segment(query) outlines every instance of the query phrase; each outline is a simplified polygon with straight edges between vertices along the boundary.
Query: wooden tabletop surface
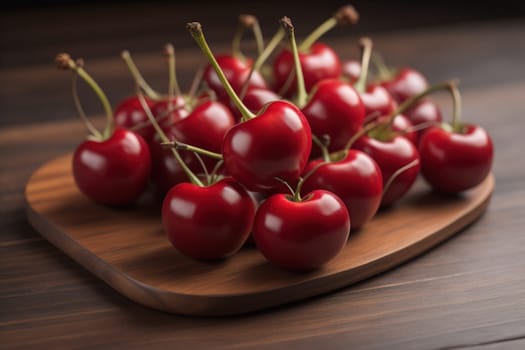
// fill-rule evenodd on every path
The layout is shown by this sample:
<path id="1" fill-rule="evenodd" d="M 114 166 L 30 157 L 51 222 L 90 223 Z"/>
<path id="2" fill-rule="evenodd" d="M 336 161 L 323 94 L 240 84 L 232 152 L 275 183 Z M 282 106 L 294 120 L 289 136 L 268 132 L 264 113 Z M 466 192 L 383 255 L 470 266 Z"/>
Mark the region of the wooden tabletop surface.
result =
<path id="1" fill-rule="evenodd" d="M 509 20 L 458 23 L 413 30 L 377 31 L 372 34 L 376 46 L 393 65 L 407 64 L 419 68 L 433 82 L 455 77 L 462 81 L 464 119 L 484 126 L 493 137 L 496 150 L 494 168 L 497 186 L 486 214 L 458 235 L 425 254 L 395 269 L 348 288 L 299 303 L 238 317 L 218 318 L 186 317 L 155 311 L 131 302 L 100 281 L 42 238 L 25 219 L 23 189 L 31 173 L 45 161 L 71 151 L 86 135 L 75 115 L 69 91 L 69 75 L 55 70 L 51 63 L 55 51 L 67 49 L 84 56 L 88 68 L 108 92 L 114 102 L 132 92 L 131 81 L 117 53 L 133 40 L 120 41 L 117 34 L 104 41 L 86 40 L 87 49 L 79 43 L 73 45 L 64 40 L 64 48 L 52 44 L 52 34 L 59 29 L 47 26 L 30 38 L 24 28 L 14 30 L 10 39 L 4 35 L 2 45 L 10 49 L 3 55 L 0 76 L 0 348 L 75 349 L 89 348 L 162 349 L 166 348 L 189 349 L 235 348 L 246 349 L 525 349 L 525 164 L 523 155 L 525 122 L 525 21 Z M 161 56 L 146 43 L 143 35 L 137 35 L 139 41 L 136 60 L 151 84 L 161 89 L 166 80 L 165 68 Z M 183 86 L 188 86 L 195 68 L 205 60 L 190 40 L 181 39 L 182 45 L 177 50 L 179 75 Z M 336 35 L 326 38 L 344 57 L 355 57 L 355 31 L 348 36 Z M 100 109 L 86 90 L 82 90 L 89 113 L 100 113 Z M 438 96 L 448 117 L 450 109 L 448 96 Z M 218 40 L 211 45 L 218 51 L 227 49 L 227 42 Z M 187 38 L 180 21 L 176 38 Z M 14 42 L 26 38 L 32 47 L 24 55 L 24 42 Z M 213 19 L 220 33 L 219 19 Z"/>

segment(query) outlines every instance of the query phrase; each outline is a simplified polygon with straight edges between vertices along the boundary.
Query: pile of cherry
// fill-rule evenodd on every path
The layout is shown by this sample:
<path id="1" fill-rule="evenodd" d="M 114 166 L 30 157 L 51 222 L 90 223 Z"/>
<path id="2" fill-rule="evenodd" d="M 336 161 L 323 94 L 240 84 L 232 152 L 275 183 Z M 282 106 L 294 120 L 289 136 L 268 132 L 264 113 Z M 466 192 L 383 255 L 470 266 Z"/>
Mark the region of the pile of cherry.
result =
<path id="1" fill-rule="evenodd" d="M 95 202 L 110 206 L 124 206 L 133 202 L 152 184 L 163 199 L 162 222 L 170 241 L 179 252 L 195 259 L 213 260 L 232 256 L 252 236 L 258 249 L 271 262 L 285 269 L 308 270 L 321 266 L 336 256 L 346 244 L 350 232 L 363 227 L 381 207 L 390 206 L 408 192 L 420 172 L 431 188 L 444 193 L 458 193 L 479 185 L 490 172 L 493 155 L 492 139 L 480 126 L 460 122 L 460 96 L 455 80 L 429 86 L 424 76 L 412 68 L 390 69 L 373 50 L 370 38 L 360 39 L 361 60 L 342 62 L 334 50 L 318 40 L 334 26 L 355 24 L 359 16 L 352 6 L 344 6 L 297 45 L 290 18 L 283 17 L 274 37 L 265 45 L 256 17 L 241 15 L 239 29 L 234 38 L 232 53 L 214 56 L 209 48 L 199 22 L 188 23 L 187 28 L 209 61 L 208 66 L 198 71 L 189 94 L 183 94 L 176 82 L 174 46 L 165 46 L 170 82 L 166 95 L 154 91 L 144 80 L 127 51 L 121 54 L 136 82 L 137 93 L 123 101 L 114 111 L 103 91 L 84 69 L 82 60 L 73 61 L 68 54 L 58 54 L 57 67 L 73 71 L 74 102 L 91 135 L 79 145 L 73 156 L 73 176 L 80 191 Z M 97 130 L 85 116 L 76 91 L 77 77 L 84 80 L 99 97 L 107 115 L 107 122 L 104 131 Z M 450 123 L 443 122 L 439 106 L 427 96 L 438 90 L 450 91 L 453 101 L 453 117 Z M 256 59 L 245 57 L 240 50 L 241 37 L 246 29 L 252 29 L 258 52 Z M 368 73 L 371 63 L 375 67 L 373 80 Z M 274 65 L 265 65 L 271 57 Z"/>

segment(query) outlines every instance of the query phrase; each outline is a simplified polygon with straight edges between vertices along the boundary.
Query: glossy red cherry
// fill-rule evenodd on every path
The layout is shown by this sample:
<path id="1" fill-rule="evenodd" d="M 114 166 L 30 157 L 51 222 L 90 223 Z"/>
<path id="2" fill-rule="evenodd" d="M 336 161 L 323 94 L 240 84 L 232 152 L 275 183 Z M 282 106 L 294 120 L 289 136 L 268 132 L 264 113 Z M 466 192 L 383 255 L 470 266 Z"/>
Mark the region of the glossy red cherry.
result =
<path id="1" fill-rule="evenodd" d="M 255 203 L 243 187 L 231 179 L 224 179 L 210 186 L 202 187 L 189 183 L 181 183 L 172 188 L 165 197 L 162 207 L 162 222 L 171 243 L 179 252 L 194 259 L 211 260 L 225 258 L 237 252 L 246 240 L 250 232 L 255 212 Z"/>
<path id="2" fill-rule="evenodd" d="M 428 88 L 428 83 L 425 77 L 419 72 L 414 69 L 405 67 L 398 71 L 393 78 L 387 80 L 382 82 L 381 85 L 387 89 L 395 100 L 400 103 L 415 95 L 422 92 Z"/>
<path id="3" fill-rule="evenodd" d="M 398 114 L 394 119 L 391 126 L 391 130 L 401 136 L 409 140 L 417 149 L 418 141 L 418 132 L 414 131 L 414 127 L 410 120 L 402 114 Z M 379 118 L 376 120 L 380 123 L 387 122 L 388 116 L 383 116 Z"/>
<path id="4" fill-rule="evenodd" d="M 248 88 L 243 98 L 242 97 L 242 101 L 249 110 L 254 113 L 258 113 L 267 103 L 280 100 L 282 98 L 270 89 L 252 87 Z M 236 118 L 236 120 L 240 120 L 242 118 L 241 114 L 235 106 L 235 105 L 230 99 L 230 109 L 233 113 Z"/>
<path id="5" fill-rule="evenodd" d="M 252 60 L 243 61 L 242 59 L 229 55 L 220 55 L 215 58 L 235 92 L 240 93 L 245 82 L 250 74 Z M 211 65 L 207 65 L 203 78 L 208 85 L 217 95 L 218 99 L 226 105 L 230 105 L 230 99 L 221 82 Z M 249 87 L 266 88 L 267 86 L 262 76 L 259 72 L 255 71 L 250 75 Z"/>
<path id="6" fill-rule="evenodd" d="M 128 129 L 133 129 L 138 126 L 141 126 L 135 130 L 139 134 L 148 142 L 153 138 L 155 131 L 152 126 L 148 124 L 148 119 L 136 96 L 131 96 L 121 101 L 114 111 L 115 121 L 116 126 Z M 155 102 L 150 99 L 146 99 L 147 103 L 150 108 L 154 106 Z"/>
<path id="7" fill-rule="evenodd" d="M 325 44 L 320 42 L 316 42 L 322 35 L 336 26 L 345 24 L 350 25 L 357 23 L 359 16 L 352 6 L 344 6 L 309 35 L 299 46 L 299 51 L 300 63 L 303 71 L 306 90 L 309 91 L 320 81 L 324 79 L 338 78 L 341 74 L 341 63 L 337 54 L 332 48 Z M 276 56 L 273 64 L 274 84 L 274 90 L 286 97 L 293 96 L 297 88 L 296 77 L 293 76 L 294 68 L 294 60 L 292 52 L 288 49 L 285 49 Z M 288 81 L 291 77 L 292 81 Z"/>
<path id="8" fill-rule="evenodd" d="M 361 65 L 359 61 L 355 60 L 349 60 L 342 62 L 341 68 L 341 72 L 342 78 L 346 79 L 350 84 L 353 84 L 358 81 L 359 78 L 361 73 Z"/>
<path id="9" fill-rule="evenodd" d="M 289 182 L 295 181 L 301 174 L 309 158 L 312 140 L 310 128 L 307 121 L 300 110 L 291 103 L 283 101 L 269 103 L 257 117 L 236 125 L 229 130 L 224 139 L 222 151 L 227 172 L 250 190 L 257 191 L 267 191 L 278 186 L 279 182 L 276 178 Z"/>
<path id="10" fill-rule="evenodd" d="M 396 174 L 400 169 L 414 162 L 419 160 L 419 154 L 416 148 L 410 141 L 403 137 L 399 136 L 395 136 L 389 139 L 381 140 L 373 138 L 367 135 L 364 135 L 356 141 L 352 147 L 366 153 L 373 159 L 374 159 L 381 170 L 383 182 L 386 191 L 383 195 L 381 206 L 387 206 L 398 200 L 407 193 L 414 183 L 418 175 L 420 166 L 418 162 L 400 173 Z M 386 185 L 394 174 L 396 175 L 387 188 Z"/>
<path id="11" fill-rule="evenodd" d="M 131 203 L 143 193 L 148 181 L 151 167 L 150 153 L 147 144 L 142 137 L 129 130 L 121 129 L 116 129 L 109 139 L 102 141 L 85 141 L 78 146 L 73 156 L 73 174 L 76 184 L 82 193 L 98 203 L 117 206 Z"/>
<path id="12" fill-rule="evenodd" d="M 458 193 L 469 189 L 481 183 L 490 173 L 493 159 L 493 143 L 487 132 L 481 127 L 470 124 L 460 124 L 460 112 L 461 104 L 459 92 L 455 83 L 451 83 L 450 88 L 454 98 L 454 115 L 452 124 L 443 124 L 438 127 L 432 127 L 422 136 L 419 147 L 421 157 L 422 173 L 426 181 L 436 190 L 448 193 Z"/>
<path id="13" fill-rule="evenodd" d="M 282 268 L 295 271 L 303 271 L 317 268 L 325 264 L 337 256 L 344 247 L 348 238 L 350 227 L 350 221 L 347 209 L 342 201 L 333 193 L 323 190 L 316 190 L 306 195 L 302 201 L 294 201 L 290 195 L 279 194 L 273 195 L 261 204 L 256 214 L 253 229 L 253 236 L 259 250 L 270 262 Z"/>
<path id="14" fill-rule="evenodd" d="M 152 112 L 155 117 L 159 122 L 161 126 L 165 129 L 169 128 L 172 124 L 178 121 L 187 117 L 190 113 L 190 112 L 183 96 L 175 96 L 171 98 L 172 99 L 167 98 L 157 102 L 151 107 Z"/>
<path id="15" fill-rule="evenodd" d="M 211 101 L 206 101 L 197 106 L 187 117 L 172 124 L 172 125 L 164 131 L 169 139 L 196 146 L 217 153 L 221 152 L 222 144 L 225 134 L 234 124 L 234 120 L 228 108 L 219 102 Z M 156 141 L 151 143 L 152 163 L 152 179 L 158 190 L 161 195 L 166 193 L 174 185 L 187 180 L 185 172 L 174 157 L 171 150 L 160 144 L 160 140 L 156 137 Z M 191 170 L 200 174 L 204 172 L 201 164 L 192 152 L 188 151 L 180 151 L 180 154 L 184 161 Z M 207 157 L 202 158 L 207 169 L 210 173 L 216 165 L 217 161 Z"/>
<path id="16" fill-rule="evenodd" d="M 317 189 L 323 189 L 334 193 L 343 201 L 348 210 L 352 224 L 352 230 L 357 230 L 373 218 L 377 211 L 381 202 L 383 188 L 383 184 L 381 172 L 376 162 L 368 155 L 358 150 L 350 150 L 343 153 L 343 159 L 326 162 L 320 166 L 321 160 L 315 160 L 310 162 L 305 169 L 304 174 L 306 174 L 316 167 L 319 166 L 309 177 L 305 179 L 302 189 L 302 193 L 307 193 Z"/>
<path id="17" fill-rule="evenodd" d="M 83 113 L 81 106 L 77 105 L 79 112 L 91 134 L 88 140 L 81 143 L 74 152 L 72 163 L 73 176 L 76 184 L 80 191 L 88 197 L 98 203 L 117 206 L 129 204 L 139 197 L 145 189 L 148 181 L 151 168 L 151 158 L 147 144 L 141 136 L 129 130 L 119 128 L 115 129 L 115 122 L 111 106 L 107 97 L 100 87 L 83 68 L 83 66 L 72 60 L 69 54 L 57 54 L 56 61 L 58 68 L 71 71 L 77 76 L 81 78 L 88 84 L 98 97 L 105 110 L 107 120 L 105 129 L 102 133 L 95 129 Z"/>
<path id="18" fill-rule="evenodd" d="M 433 101 L 429 99 L 424 99 L 417 102 L 411 107 L 404 112 L 404 114 L 410 121 L 414 127 L 421 127 L 427 125 L 426 127 L 421 128 L 417 130 L 418 139 L 422 136 L 424 132 L 430 128 L 433 124 L 438 125 L 442 120 L 442 116 L 441 111 L 438 105 Z"/>

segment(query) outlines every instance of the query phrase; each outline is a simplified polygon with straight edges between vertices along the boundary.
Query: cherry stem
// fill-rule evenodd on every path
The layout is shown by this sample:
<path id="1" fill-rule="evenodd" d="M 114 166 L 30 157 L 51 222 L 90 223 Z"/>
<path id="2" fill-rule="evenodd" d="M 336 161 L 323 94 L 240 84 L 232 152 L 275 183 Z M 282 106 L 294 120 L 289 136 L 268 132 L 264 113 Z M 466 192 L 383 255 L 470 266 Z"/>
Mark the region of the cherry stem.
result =
<path id="1" fill-rule="evenodd" d="M 83 67 L 71 59 L 70 54 L 62 53 L 57 55 L 55 60 L 58 68 L 70 70 L 76 74 L 83 79 L 86 84 L 94 91 L 103 106 L 106 116 L 107 122 L 104 130 L 102 136 L 104 140 L 109 138 L 112 134 L 114 129 L 114 118 L 111 105 L 107 97 L 103 91 L 94 79 L 85 71 Z"/>
<path id="2" fill-rule="evenodd" d="M 199 164 L 203 170 L 206 179 L 206 183 L 208 186 L 211 185 L 211 178 L 207 168 L 200 154 L 193 152 L 194 155 L 199 163 Z"/>
<path id="3" fill-rule="evenodd" d="M 102 140 L 103 138 L 101 133 L 94 126 L 86 115 L 83 108 L 78 94 L 77 83 L 77 75 L 73 73 L 72 84 L 72 94 L 76 110 L 78 114 L 84 123 L 86 127 L 92 136 L 97 140 Z"/>
<path id="4" fill-rule="evenodd" d="M 396 178 L 406 171 L 420 163 L 419 162 L 419 159 L 414 159 L 414 160 L 398 169 L 390 176 L 388 180 L 383 187 L 383 191 L 382 194 L 384 197 L 384 195 L 388 190 Z"/>
<path id="5" fill-rule="evenodd" d="M 243 15 L 239 16 L 239 23 L 232 40 L 232 48 L 231 48 L 233 56 L 239 58 L 244 61 L 245 61 L 245 57 L 241 50 L 241 43 L 242 37 L 247 27 L 242 21 L 241 16 Z"/>
<path id="6" fill-rule="evenodd" d="M 222 166 L 224 162 L 221 158 L 215 165 L 210 175 L 210 181 L 211 183 L 215 183 L 218 179 L 221 176 L 217 174 L 221 166 Z"/>
<path id="7" fill-rule="evenodd" d="M 394 73 L 385 63 L 385 62 L 383 58 L 380 54 L 376 53 L 374 53 L 371 58 L 371 60 L 375 67 L 378 71 L 380 79 L 385 80 L 387 80 L 393 77 Z"/>
<path id="8" fill-rule="evenodd" d="M 260 55 L 264 48 L 264 40 L 260 25 L 258 20 L 255 16 L 248 14 L 241 14 L 239 17 L 239 28 L 234 38 L 233 45 L 232 44 L 234 55 L 236 52 L 241 53 L 240 46 L 242 35 L 247 28 L 251 29 L 255 39 L 257 48 L 257 54 Z"/>
<path id="9" fill-rule="evenodd" d="M 197 22 L 191 22 L 186 25 L 187 28 L 196 42 L 211 64 L 229 96 L 236 106 L 242 116 L 241 121 L 245 121 L 254 118 L 256 115 L 249 110 L 243 103 L 237 95 L 221 69 L 206 41 L 202 28 L 201 24 Z"/>
<path id="10" fill-rule="evenodd" d="M 338 25 L 343 24 L 347 24 L 352 25 L 358 22 L 359 18 L 359 14 L 352 5 L 347 5 L 340 8 L 332 17 L 328 19 L 324 22 L 312 32 L 300 43 L 299 48 L 299 52 L 307 52 L 316 41 L 326 33 Z"/>
<path id="11" fill-rule="evenodd" d="M 121 52 L 121 57 L 126 64 L 132 76 L 135 81 L 141 88 L 145 92 L 148 97 L 154 100 L 161 100 L 162 98 L 161 94 L 160 94 L 150 87 L 150 86 L 145 80 L 138 69 L 133 60 L 129 51 L 126 50 Z"/>
<path id="12" fill-rule="evenodd" d="M 303 73 L 299 57 L 299 53 L 296 42 L 294 30 L 294 27 L 289 17 L 283 17 L 280 22 L 286 33 L 288 37 L 290 44 L 293 56 L 295 68 L 295 72 L 297 79 L 297 89 L 296 104 L 300 109 L 306 104 L 308 96 L 306 91 Z"/>
<path id="13" fill-rule="evenodd" d="M 199 68 L 195 74 L 189 90 L 188 95 L 189 99 L 193 99 L 195 96 L 203 77 L 204 73 L 204 69 L 202 67 L 200 68 Z"/>
<path id="14" fill-rule="evenodd" d="M 397 116 L 403 113 L 411 107 L 416 103 L 428 95 L 437 91 L 442 90 L 449 89 L 449 86 L 455 82 L 452 81 L 448 81 L 431 86 L 425 90 L 409 98 L 399 105 L 397 109 L 390 114 L 386 119 L 384 123 L 381 127 L 385 129 L 389 128 L 392 124 L 396 116 Z"/>
<path id="15" fill-rule="evenodd" d="M 461 132 L 461 113 L 462 107 L 461 94 L 460 94 L 457 81 L 451 81 L 448 86 L 448 88 L 452 96 L 453 100 L 453 112 L 452 127 L 454 132 Z"/>
<path id="16" fill-rule="evenodd" d="M 376 122 L 372 122 L 367 124 L 351 137 L 345 146 L 343 150 L 348 151 L 357 140 L 361 137 L 366 134 L 370 131 L 375 128 L 380 124 Z"/>
<path id="17" fill-rule="evenodd" d="M 311 176 L 322 166 L 326 164 L 326 161 L 322 161 L 309 171 L 305 176 L 301 177 L 300 178 L 295 190 L 293 197 L 293 201 L 298 202 L 302 201 L 301 194 L 301 193 L 303 185 L 307 179 Z"/>
<path id="18" fill-rule="evenodd" d="M 361 69 L 360 73 L 359 78 L 355 84 L 354 83 L 354 88 L 359 92 L 365 92 L 370 61 L 372 52 L 373 44 L 372 40 L 368 37 L 360 38 L 359 44 L 362 52 L 361 59 Z"/>
<path id="19" fill-rule="evenodd" d="M 176 76 L 176 69 L 175 52 L 174 48 L 172 44 L 166 44 L 164 48 L 164 53 L 167 58 L 168 64 L 169 75 L 168 96 L 170 103 L 174 96 L 182 96 L 181 90 Z"/>
<path id="20" fill-rule="evenodd" d="M 329 152 L 328 147 L 330 141 L 328 135 L 323 135 L 323 140 L 322 140 L 318 137 L 316 135 L 312 134 L 312 141 L 320 148 L 322 153 L 322 157 L 324 161 L 330 161 L 330 156 Z"/>
<path id="21" fill-rule="evenodd" d="M 170 141 L 156 120 L 143 95 L 138 88 L 137 95 L 138 99 L 142 107 L 151 123 L 164 144 L 165 143 Z M 176 149 L 172 148 L 172 151 L 177 161 L 187 176 L 191 183 L 198 186 L 203 187 L 204 185 L 200 179 L 193 173 L 185 163 L 179 153 Z"/>
<path id="22" fill-rule="evenodd" d="M 254 72 L 260 70 L 262 66 L 266 61 L 282 40 L 285 35 L 283 28 L 279 28 L 278 30 L 269 42 L 267 46 L 262 50 L 253 64 L 246 80 L 244 83 L 239 96 L 242 100 L 244 98 L 248 89 L 250 80 Z"/>
<path id="23" fill-rule="evenodd" d="M 164 146 L 168 146 L 175 149 L 180 150 L 185 150 L 190 151 L 194 153 L 203 155 L 213 159 L 222 160 L 223 158 L 221 154 L 217 153 L 195 146 L 180 142 L 176 140 L 172 140 L 174 141 L 162 142 L 163 147 Z"/>

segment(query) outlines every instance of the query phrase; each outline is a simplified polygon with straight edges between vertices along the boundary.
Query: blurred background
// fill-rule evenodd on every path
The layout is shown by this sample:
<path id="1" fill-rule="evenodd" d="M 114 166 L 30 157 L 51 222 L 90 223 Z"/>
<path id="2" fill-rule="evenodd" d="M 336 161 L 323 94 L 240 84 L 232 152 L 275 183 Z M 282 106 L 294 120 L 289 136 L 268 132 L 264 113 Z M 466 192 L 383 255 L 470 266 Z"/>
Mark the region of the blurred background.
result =
<path id="1" fill-rule="evenodd" d="M 341 6 L 349 2 L 328 0 L 320 1 L 204 1 L 51 1 L 38 1 L 17 1 L 4 3 L 0 18 L 0 126 L 24 123 L 34 119 L 41 106 L 56 103 L 56 114 L 37 117 L 47 120 L 69 118 L 74 113 L 71 104 L 61 107 L 68 91 L 67 79 L 53 70 L 53 58 L 60 51 L 70 52 L 72 56 L 85 58 L 89 68 L 103 86 L 109 84 L 108 93 L 112 100 L 117 100 L 132 92 L 130 79 L 126 76 L 119 58 L 120 51 L 127 48 L 134 54 L 138 64 L 148 64 L 168 41 L 175 45 L 182 67 L 188 67 L 195 55 L 196 46 L 184 26 L 187 21 L 201 21 L 209 42 L 216 51 L 227 50 L 240 13 L 250 13 L 258 16 L 266 38 L 270 37 L 277 27 L 277 20 L 285 14 L 293 19 L 298 36 L 304 36 Z M 501 0 L 487 6 L 468 1 L 403 1 L 369 0 L 350 2 L 359 10 L 361 22 L 353 28 L 337 28 L 327 35 L 327 40 L 348 36 L 348 48 L 344 49 L 345 55 L 357 56 L 356 39 L 363 34 L 379 38 L 376 48 L 387 53 L 389 61 L 394 65 L 412 64 L 426 73 L 430 80 L 444 79 L 459 74 L 466 85 L 480 83 L 479 77 L 467 74 L 470 61 L 478 55 L 483 56 L 490 50 L 499 50 L 491 40 L 491 28 L 517 25 L 525 21 L 525 1 Z M 439 28 L 467 29 L 474 24 L 483 31 L 484 23 L 488 23 L 486 48 L 483 42 L 474 44 L 466 40 L 461 44 L 467 47 L 472 44 L 472 56 L 462 56 L 460 72 L 454 59 L 455 49 L 440 41 Z M 390 33 L 402 33 L 407 40 L 423 40 L 428 32 L 428 50 L 408 54 L 396 54 L 396 44 L 388 41 Z M 525 38 L 516 36 L 507 38 L 516 44 L 504 46 L 510 60 L 524 60 Z M 497 73 L 497 65 L 507 62 L 484 61 L 481 56 L 479 61 L 488 67 L 477 67 L 488 72 L 484 79 L 513 79 L 516 75 L 502 76 Z M 152 85 L 165 84 L 166 77 L 163 61 L 159 58 L 159 67 L 144 72 Z M 41 91 L 40 98 L 33 96 L 30 102 L 16 95 L 17 84 L 30 84 L 34 92 Z M 425 63 L 428 55 L 439 54 L 451 59 L 450 65 L 434 69 Z M 179 78 L 185 87 L 190 83 L 193 71 L 179 67 Z M 115 70 L 97 71 L 97 63 L 115 59 Z M 23 73 L 27 67 L 42 67 L 29 77 Z"/>

